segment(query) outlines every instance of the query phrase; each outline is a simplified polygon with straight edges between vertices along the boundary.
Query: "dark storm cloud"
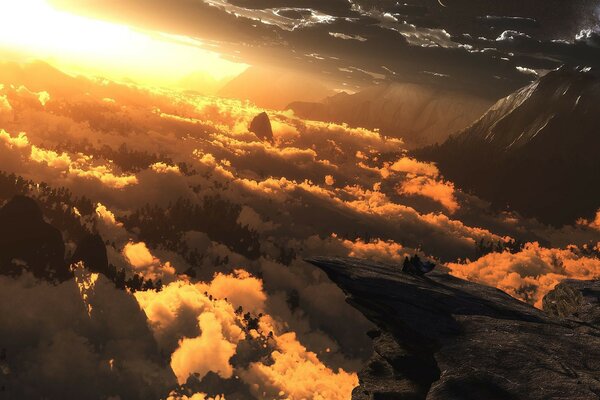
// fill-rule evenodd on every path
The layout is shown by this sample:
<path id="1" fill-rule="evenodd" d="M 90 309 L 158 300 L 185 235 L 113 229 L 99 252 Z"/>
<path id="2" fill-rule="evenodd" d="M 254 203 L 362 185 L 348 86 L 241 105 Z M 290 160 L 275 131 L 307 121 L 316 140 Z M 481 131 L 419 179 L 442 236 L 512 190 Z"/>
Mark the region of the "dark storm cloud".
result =
<path id="1" fill-rule="evenodd" d="M 597 1 L 583 0 L 566 2 L 557 0 L 514 1 L 472 0 L 446 0 L 444 8 L 435 0 L 412 0 L 404 4 L 383 0 L 303 0 L 299 1 L 283 0 L 180 0 L 168 2 L 153 0 L 98 1 L 88 0 L 83 11 L 147 27 L 201 38 L 216 46 L 228 57 L 250 63 L 295 67 L 318 73 L 335 81 L 348 83 L 350 87 L 367 85 L 384 80 L 437 84 L 486 96 L 499 97 L 529 82 L 535 76 L 525 71 L 553 69 L 563 64 L 590 65 L 600 64 L 598 36 L 594 31 L 598 21 Z M 52 0 L 58 5 L 84 8 L 70 0 Z"/>

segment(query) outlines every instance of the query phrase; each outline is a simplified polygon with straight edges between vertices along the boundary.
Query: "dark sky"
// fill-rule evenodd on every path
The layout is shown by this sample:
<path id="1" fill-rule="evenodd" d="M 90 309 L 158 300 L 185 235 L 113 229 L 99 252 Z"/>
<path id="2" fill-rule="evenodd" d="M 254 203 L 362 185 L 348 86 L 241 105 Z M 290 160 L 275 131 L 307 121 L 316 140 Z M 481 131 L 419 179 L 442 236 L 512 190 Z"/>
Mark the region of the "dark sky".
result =
<path id="1" fill-rule="evenodd" d="M 444 7 L 436 0 L 406 0 L 402 2 L 378 0 L 51 0 L 54 4 L 130 24 L 204 39 L 230 58 L 250 63 L 292 67 L 321 74 L 325 77 L 354 86 L 391 81 L 429 83 L 494 98 L 500 97 L 536 78 L 533 70 L 540 72 L 567 64 L 577 66 L 595 66 L 600 64 L 600 36 L 596 33 L 600 23 L 600 0 L 442 0 Z"/>

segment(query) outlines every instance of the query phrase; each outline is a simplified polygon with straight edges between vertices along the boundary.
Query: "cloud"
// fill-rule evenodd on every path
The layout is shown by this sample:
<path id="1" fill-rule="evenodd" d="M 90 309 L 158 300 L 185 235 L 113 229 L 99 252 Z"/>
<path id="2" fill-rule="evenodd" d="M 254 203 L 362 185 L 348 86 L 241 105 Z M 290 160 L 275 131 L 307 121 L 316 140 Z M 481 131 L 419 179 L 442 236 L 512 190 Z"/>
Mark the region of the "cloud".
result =
<path id="1" fill-rule="evenodd" d="M 574 248 L 560 249 L 551 249 L 545 248 L 536 243 L 527 243 L 523 250 L 515 254 L 508 252 L 489 254 L 475 261 L 464 264 L 456 263 L 447 264 L 452 274 L 464 279 L 496 287 L 519 299 L 541 308 L 543 297 L 563 280 L 569 278 L 587 280 L 598 279 L 600 275 L 600 259 L 581 255 Z"/>
<path id="2" fill-rule="evenodd" d="M 164 290 L 115 294 L 105 278 L 81 280 L 82 286 L 71 285 L 66 307 L 51 299 L 47 286 L 35 284 L 22 304 L 27 308 L 37 294 L 55 308 L 75 317 L 58 316 L 56 330 L 42 313 L 53 311 L 36 305 L 36 319 L 27 330 L 18 330 L 6 319 L 6 330 L 23 334 L 36 347 L 23 353 L 33 361 L 38 347 L 48 354 L 62 350 L 71 339 L 84 359 L 64 359 L 65 364 L 82 370 L 80 377 L 96 374 L 112 383 L 111 369 L 136 381 L 131 390 L 138 390 L 144 378 L 155 373 L 163 379 L 155 385 L 173 396 L 214 397 L 232 381 L 261 398 L 311 398 L 312 393 L 325 399 L 348 398 L 359 370 L 372 353 L 371 341 L 364 333 L 373 327 L 361 314 L 346 303 L 344 293 L 323 274 L 301 260 L 321 255 L 362 257 L 400 264 L 407 255 L 417 254 L 441 264 L 448 263 L 454 274 L 495 286 L 536 304 L 547 290 L 565 277 L 596 276 L 596 257 L 574 249 L 552 249 L 549 243 L 599 242 L 597 221 L 582 221 L 579 225 L 556 230 L 509 213 L 491 214 L 486 203 L 455 189 L 452 183 L 443 179 L 435 165 L 407 157 L 401 140 L 387 138 L 379 132 L 337 124 L 303 120 L 290 112 L 268 111 L 275 133 L 275 143 L 259 142 L 248 130 L 249 121 L 263 110 L 245 102 L 161 89 L 147 89 L 82 79 L 86 84 L 66 97 L 49 90 L 51 98 L 43 107 L 36 98 L 17 93 L 7 94 L 18 120 L 7 119 L 5 131 L 0 131 L 0 170 L 21 174 L 35 183 L 23 189 L 43 203 L 53 221 L 62 222 L 62 211 L 72 213 L 83 229 L 97 230 L 109 244 L 107 251 L 111 264 L 151 279 L 163 279 Z M 512 238 L 522 241 L 540 240 L 545 245 L 531 246 L 516 254 L 496 253 L 465 263 L 457 261 L 478 258 L 481 243 L 504 243 Z M 99 329 L 110 351 L 99 348 L 87 330 Z M 259 329 L 247 329 L 246 312 L 259 319 Z M 57 191 L 49 196 L 38 182 L 70 191 Z M 245 252 L 247 237 L 259 251 Z M 213 357 L 195 356 L 216 349 L 223 350 Z M 73 226 L 60 224 L 68 238 Z M 82 324 L 67 335 L 69 324 Z M 246 232 L 232 238 L 229 232 Z M 177 201 L 187 205 L 177 211 Z M 91 329 L 85 318 L 95 321 Z M 57 366 L 55 376 L 64 374 Z"/>
<path id="3" fill-rule="evenodd" d="M 179 340 L 184 337 L 195 337 L 198 333 L 198 316 L 206 310 L 211 311 L 214 306 L 205 294 L 201 287 L 190 284 L 183 281 L 178 281 L 165 286 L 161 292 L 135 292 L 135 297 L 146 315 L 155 337 L 160 347 L 172 353 L 178 346 Z M 229 320 L 234 321 L 232 308 L 229 313 Z"/>
<path id="4" fill-rule="evenodd" d="M 406 157 L 402 157 L 391 165 L 390 165 L 389 169 L 395 172 L 403 172 L 412 174 L 417 175 L 422 175 L 434 178 L 439 175 L 439 170 L 435 165 L 431 163 L 421 162 L 412 158 Z"/>
<path id="5" fill-rule="evenodd" d="M 167 174 L 171 173 L 174 174 L 178 175 L 180 174 L 180 170 L 178 166 L 172 166 L 162 162 L 157 162 L 159 163 L 152 164 L 150 167 L 152 170 L 158 173 Z"/>
<path id="6" fill-rule="evenodd" d="M 176 382 L 168 365 L 161 364 L 159 355 L 136 301 L 126 292 L 115 289 L 113 284 L 100 277 L 89 290 L 86 301 L 92 308 L 86 307 L 75 281 L 68 281 L 56 286 L 37 281 L 27 274 L 18 278 L 0 277 L 0 346 L 6 350 L 7 362 L 11 372 L 9 377 L 7 391 L 20 398 L 45 397 L 65 398 L 72 396 L 83 398 L 110 397 L 116 395 L 132 399 L 157 398 L 168 393 L 168 388 Z"/>
<path id="7" fill-rule="evenodd" d="M 285 324 L 277 321 L 265 314 L 260 320 L 260 330 L 265 333 L 272 332 L 275 348 L 271 353 L 274 363 L 252 362 L 247 369 L 240 369 L 233 364 L 233 357 L 244 349 L 239 345 L 246 337 L 234 308 L 240 306 L 252 312 L 264 311 L 266 298 L 261 281 L 238 269 L 233 275 L 216 274 L 212 282 L 191 284 L 180 281 L 172 283 L 159 292 L 137 292 L 135 296 L 148 317 L 150 325 L 161 348 L 172 353 L 171 365 L 180 384 L 185 383 L 191 375 L 201 378 L 211 371 L 217 373 L 223 378 L 230 378 L 235 372 L 259 398 L 271 398 L 283 392 L 292 400 L 310 397 L 328 399 L 347 398 L 358 381 L 356 375 L 340 370 L 335 372 L 325 366 L 314 353 L 308 351 L 300 343 L 294 333 L 285 333 Z M 256 340 L 258 334 L 250 332 Z"/>
<path id="8" fill-rule="evenodd" d="M 130 175 L 117 176 L 107 167 L 102 165 L 98 166 L 85 168 L 71 167 L 69 169 L 69 173 L 79 178 L 92 179 L 96 179 L 110 188 L 119 189 L 123 189 L 127 187 L 138 183 L 137 177 Z M 56 159 L 50 159 L 49 166 L 59 168 L 62 164 L 56 162 Z"/>
<path id="9" fill-rule="evenodd" d="M 3 114 L 12 114 L 13 109 L 6 95 L 1 95 L 0 98 L 0 112 Z"/>
<path id="10" fill-rule="evenodd" d="M 243 206 L 237 220 L 238 224 L 243 227 L 247 227 L 260 233 L 271 231 L 278 227 L 278 225 L 271 221 L 267 222 L 263 221 L 260 215 L 250 207 L 247 206 Z"/>
<path id="11" fill-rule="evenodd" d="M 376 260 L 391 263 L 402 263 L 405 257 L 414 255 L 415 251 L 407 248 L 393 241 L 387 241 L 377 239 L 367 242 L 360 240 L 354 242 L 347 240 L 340 241 L 341 243 L 349 252 L 347 256 L 365 259 Z"/>
<path id="12" fill-rule="evenodd" d="M 222 396 L 218 395 L 214 397 L 209 397 L 204 393 L 194 393 L 194 394 L 190 396 L 186 395 L 178 395 L 178 394 L 174 392 L 169 395 L 166 400 L 224 400 L 226 399 Z"/>
<path id="13" fill-rule="evenodd" d="M 589 221 L 585 219 L 580 219 L 577 223 L 579 226 L 588 227 L 598 231 L 600 231 L 600 211 L 599 209 L 593 220 Z"/>
<path id="14" fill-rule="evenodd" d="M 126 244 L 123 250 L 123 254 L 128 262 L 133 267 L 133 271 L 137 273 L 141 273 L 145 279 L 160 280 L 164 282 L 172 281 L 175 277 L 175 270 L 168 261 L 163 264 L 160 260 L 152 255 L 146 244 L 142 242 L 136 243 L 130 243 L 132 242 Z"/>
<path id="15" fill-rule="evenodd" d="M 533 78 L 516 70 L 516 65 L 533 69 L 554 69 L 562 64 L 583 65 L 590 61 L 596 65 L 593 41 L 582 38 L 579 42 L 570 40 L 581 28 L 597 25 L 596 5 L 592 2 L 564 4 L 559 1 L 526 4 L 513 0 L 500 3 L 456 4 L 448 8 L 432 4 L 422 4 L 412 8 L 393 2 L 376 2 L 368 0 L 309 2 L 300 9 L 291 9 L 285 1 L 256 4 L 212 0 L 192 7 L 187 1 L 148 4 L 142 0 L 108 1 L 92 0 L 84 7 L 65 0 L 52 0 L 84 13 L 108 17 L 163 32 L 173 32 L 173 26 L 163 21 L 176 21 L 177 33 L 203 39 L 215 45 L 214 50 L 248 64 L 287 68 L 296 71 L 318 71 L 317 76 L 325 81 L 332 81 L 340 87 L 356 88 L 372 85 L 374 80 L 370 74 L 345 72 L 351 67 L 383 76 L 387 82 L 409 82 L 445 89 L 457 89 L 492 98 L 499 98 L 524 85 Z M 555 46 L 552 40 L 566 41 L 560 46 Z M 561 11 L 561 19 L 554 12 L 558 7 Z M 527 36 L 525 43 L 518 35 Z M 495 41 L 500 36 L 508 40 Z"/>
<path id="16" fill-rule="evenodd" d="M 297 340 L 293 332 L 276 337 L 277 349 L 272 354 L 273 363 L 269 365 L 258 363 L 252 364 L 247 371 L 241 373 L 242 379 L 249 383 L 254 395 L 259 399 L 286 398 L 293 400 L 299 400 L 309 398 L 321 400 L 343 400 L 350 397 L 353 389 L 358 385 L 358 377 L 354 374 L 347 373 L 342 370 L 335 372 L 321 364 L 315 354 L 307 351 Z"/>
<path id="17" fill-rule="evenodd" d="M 590 29 L 584 29 L 579 32 L 576 36 L 576 42 L 584 43 L 589 46 L 596 48 L 600 48 L 600 32 Z"/>
<path id="18" fill-rule="evenodd" d="M 38 101 L 41 106 L 45 106 L 51 99 L 50 94 L 46 91 L 42 91 L 38 92 L 30 91 L 27 87 L 23 86 L 19 86 L 15 92 L 23 99 L 32 100 Z"/>
<path id="19" fill-rule="evenodd" d="M 102 237 L 115 243 L 118 248 L 122 248 L 128 242 L 130 235 L 125 229 L 123 224 L 117 220 L 115 214 L 104 205 L 100 203 L 98 203 L 95 210 L 96 216 L 96 228 Z"/>
<path id="20" fill-rule="evenodd" d="M 63 170 L 67 170 L 71 166 L 72 162 L 69 156 L 64 153 L 60 154 L 56 152 L 47 150 L 41 149 L 34 145 L 31 148 L 31 154 L 30 156 L 31 160 L 40 163 L 46 163 L 49 167 Z"/>
<path id="21" fill-rule="evenodd" d="M 183 385 L 191 375 L 197 375 L 200 380 L 210 371 L 217 373 L 222 377 L 227 379 L 231 377 L 233 373 L 233 369 L 228 360 L 236 353 L 236 344 L 230 342 L 223 337 L 222 328 L 220 323 L 215 315 L 207 312 L 200 315 L 198 319 L 199 327 L 201 331 L 201 335 L 195 338 L 185 338 L 180 341 L 179 346 L 172 355 L 171 362 L 171 366 L 178 380 L 179 384 Z"/>
<path id="22" fill-rule="evenodd" d="M 27 148 L 29 144 L 29 140 L 24 132 L 19 133 L 15 138 L 10 134 L 4 130 L 0 130 L 0 138 L 9 149 L 14 147 L 18 149 Z"/>
<path id="23" fill-rule="evenodd" d="M 235 307 L 241 307 L 245 310 L 256 314 L 264 312 L 267 297 L 263 291 L 263 286 L 262 281 L 252 276 L 247 272 L 243 270 L 235 270 L 232 275 L 216 274 L 209 286 L 208 292 L 216 298 L 225 299 Z"/>
<path id="24" fill-rule="evenodd" d="M 416 195 L 428 197 L 438 202 L 448 210 L 451 214 L 457 211 L 460 207 L 456 198 L 454 185 L 450 182 L 438 181 L 425 177 L 415 177 L 409 179 L 401 184 L 398 189 L 400 194 L 409 195 Z"/>
<path id="25" fill-rule="evenodd" d="M 4 130 L 0 132 L 0 138 L 8 148 L 15 148 L 19 150 L 19 154 L 15 154 L 11 163 L 5 168 L 10 171 L 27 171 L 41 181 L 50 176 L 65 175 L 70 178 L 96 179 L 111 188 L 121 189 L 131 185 L 137 184 L 137 178 L 134 176 L 117 176 L 107 165 L 93 165 L 91 158 L 80 155 L 77 159 L 73 159 L 70 155 L 64 152 L 60 153 L 55 151 L 42 148 L 30 143 L 27 134 L 21 131 L 15 138 Z M 48 167 L 48 169 L 41 168 L 35 164 Z"/>

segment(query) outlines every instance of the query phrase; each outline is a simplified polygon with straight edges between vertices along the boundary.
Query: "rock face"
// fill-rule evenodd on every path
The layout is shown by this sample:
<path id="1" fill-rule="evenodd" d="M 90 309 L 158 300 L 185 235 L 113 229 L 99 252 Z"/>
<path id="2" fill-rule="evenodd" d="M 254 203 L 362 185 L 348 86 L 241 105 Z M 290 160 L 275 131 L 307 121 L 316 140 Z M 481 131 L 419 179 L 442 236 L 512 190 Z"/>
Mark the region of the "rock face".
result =
<path id="1" fill-rule="evenodd" d="M 348 295 L 348 301 L 379 327 L 368 334 L 374 339 L 375 352 L 370 362 L 359 374 L 361 384 L 353 393 L 354 400 L 399 399 L 450 399 L 454 400 L 477 399 L 493 400 L 498 399 L 597 399 L 600 395 L 600 327 L 578 321 L 556 318 L 517 300 L 497 289 L 461 280 L 436 270 L 423 277 L 402 272 L 402 267 L 352 259 L 330 258 L 317 258 L 306 260 L 320 268 Z"/>
<path id="2" fill-rule="evenodd" d="M 255 117 L 250 124 L 249 131 L 255 134 L 260 140 L 266 141 L 273 142 L 274 140 L 272 128 L 270 120 L 267 113 L 263 112 Z"/>
<path id="3" fill-rule="evenodd" d="M 64 258 L 65 248 L 62 236 L 59 230 L 44 221 L 41 210 L 33 199 L 23 196 L 16 196 L 0 209 L 0 273 L 9 275 L 20 274 L 23 268 L 28 269 L 38 278 L 58 282 L 66 280 L 72 276 Z"/>
<path id="4" fill-rule="evenodd" d="M 543 299 L 543 307 L 544 311 L 551 315 L 561 318 L 567 318 L 591 324 L 600 328 L 600 281 L 586 281 L 568 280 L 561 283 Z"/>
<path id="5" fill-rule="evenodd" d="M 508 205 L 528 217 L 535 217 L 544 222 L 559 225 L 574 222 L 581 217 L 592 218 L 600 206 L 600 159 L 597 154 L 600 143 L 600 115 L 598 107 L 600 103 L 600 74 L 588 69 L 575 70 L 564 68 L 549 73 L 532 84 L 499 101 L 479 120 L 441 145 L 415 151 L 413 155 L 423 160 L 436 162 L 445 176 L 463 189 L 470 191 L 502 208 Z"/>

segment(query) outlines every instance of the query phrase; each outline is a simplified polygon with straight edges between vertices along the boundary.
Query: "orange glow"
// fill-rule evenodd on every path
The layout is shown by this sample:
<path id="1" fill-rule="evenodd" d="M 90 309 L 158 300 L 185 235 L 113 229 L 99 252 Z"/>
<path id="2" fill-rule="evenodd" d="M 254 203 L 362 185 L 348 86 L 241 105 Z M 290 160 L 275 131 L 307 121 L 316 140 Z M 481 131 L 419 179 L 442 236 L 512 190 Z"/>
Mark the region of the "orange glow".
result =
<path id="1" fill-rule="evenodd" d="M 21 57 L 40 59 L 51 62 L 59 67 L 77 71 L 101 74 L 114 79 L 129 78 L 139 82 L 163 85 L 173 83 L 192 73 L 203 72 L 213 78 L 218 79 L 235 75 L 243 71 L 248 66 L 223 60 L 218 54 L 200 48 L 201 42 L 190 38 L 175 37 L 156 32 L 147 32 L 133 29 L 130 27 L 79 16 L 56 10 L 44 0 L 0 1 L 0 51 L 7 54 L 17 54 Z"/>

